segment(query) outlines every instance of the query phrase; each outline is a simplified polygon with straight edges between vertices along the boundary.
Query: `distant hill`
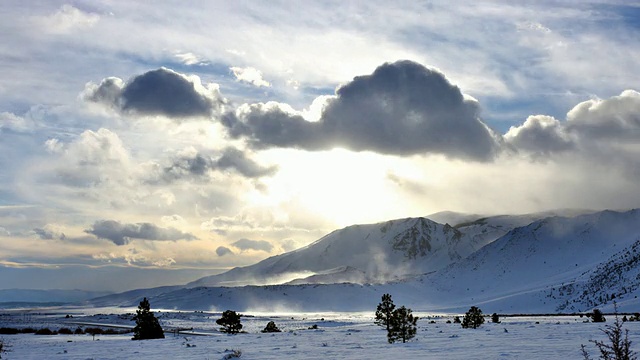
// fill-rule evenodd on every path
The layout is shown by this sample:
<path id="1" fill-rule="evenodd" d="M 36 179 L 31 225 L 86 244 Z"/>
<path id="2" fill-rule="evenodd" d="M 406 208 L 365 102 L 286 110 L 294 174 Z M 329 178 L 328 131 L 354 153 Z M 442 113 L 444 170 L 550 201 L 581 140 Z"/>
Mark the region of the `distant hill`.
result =
<path id="1" fill-rule="evenodd" d="M 2 289 L 0 292 L 0 303 L 71 303 L 78 302 L 105 295 L 110 294 L 109 292 L 90 291 L 78 290 L 61 290 L 57 289 L 49 290 L 25 289 Z"/>

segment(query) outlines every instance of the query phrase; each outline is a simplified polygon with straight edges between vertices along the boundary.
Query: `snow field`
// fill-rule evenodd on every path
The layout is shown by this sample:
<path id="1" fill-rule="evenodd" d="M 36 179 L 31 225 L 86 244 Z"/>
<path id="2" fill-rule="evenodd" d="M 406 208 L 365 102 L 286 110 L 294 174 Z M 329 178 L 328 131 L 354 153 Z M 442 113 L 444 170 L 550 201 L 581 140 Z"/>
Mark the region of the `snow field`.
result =
<path id="1" fill-rule="evenodd" d="M 418 321 L 418 332 L 416 338 L 408 343 L 387 344 L 385 331 L 373 324 L 373 314 L 334 313 L 326 316 L 324 321 L 316 314 L 297 314 L 274 316 L 261 314 L 241 319 L 247 334 L 228 335 L 215 332 L 212 336 L 198 336 L 166 334 L 165 340 L 130 341 L 130 335 L 97 335 L 95 342 L 90 335 L 69 335 L 39 336 L 28 334 L 0 336 L 9 352 L 2 353 L 2 359 L 166 359 L 222 359 L 231 349 L 243 351 L 240 359 L 468 359 L 580 359 L 580 344 L 585 344 L 593 356 L 598 354 L 589 339 L 606 340 L 601 331 L 605 324 L 581 323 L 586 318 L 572 317 L 523 317 L 503 318 L 500 324 L 486 323 L 478 329 L 462 329 L 459 324 L 446 324 L 453 316 L 433 317 L 435 324 L 428 323 L 432 320 L 425 318 Z M 197 331 L 213 332 L 218 314 L 182 312 L 164 316 L 163 326 L 193 327 Z M 624 326 L 629 332 L 635 350 L 640 343 L 640 322 L 627 322 Z M 265 334 L 258 332 L 272 319 L 283 333 Z M 122 316 L 101 315 L 104 322 L 122 323 Z M 83 320 L 94 321 L 97 316 L 90 316 Z M 317 330 L 307 329 L 314 324 L 319 325 Z M 614 321 L 608 316 L 608 325 Z"/>

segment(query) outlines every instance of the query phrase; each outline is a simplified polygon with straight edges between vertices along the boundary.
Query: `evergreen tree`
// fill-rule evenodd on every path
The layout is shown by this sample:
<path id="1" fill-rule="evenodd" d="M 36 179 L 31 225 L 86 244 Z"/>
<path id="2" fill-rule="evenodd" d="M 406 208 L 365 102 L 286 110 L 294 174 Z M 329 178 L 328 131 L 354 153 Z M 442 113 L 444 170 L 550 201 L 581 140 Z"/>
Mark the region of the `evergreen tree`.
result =
<path id="1" fill-rule="evenodd" d="M 603 314 L 598 308 L 594 309 L 591 315 L 592 321 L 595 322 L 605 322 L 606 320 Z"/>
<path id="2" fill-rule="evenodd" d="M 222 326 L 220 329 L 221 332 L 232 334 L 236 334 L 240 332 L 243 326 L 240 320 L 241 315 L 231 310 L 227 310 L 223 312 L 221 319 L 216 320 L 217 324 Z"/>
<path id="3" fill-rule="evenodd" d="M 400 340 L 404 343 L 412 338 L 416 335 L 417 329 L 416 325 L 418 318 L 412 315 L 412 310 L 403 306 L 393 311 L 393 312 L 389 322 L 390 326 L 387 336 L 389 344 Z"/>
<path id="4" fill-rule="evenodd" d="M 464 317 L 462 321 L 462 328 L 471 328 L 475 329 L 484 323 L 485 320 L 483 316 L 482 312 L 477 306 L 472 306 L 468 312 L 466 312 Z"/>
<path id="5" fill-rule="evenodd" d="M 150 304 L 146 297 L 145 297 L 140 303 L 133 319 L 137 322 L 134 328 L 134 335 L 132 340 L 140 340 L 164 338 L 163 330 L 154 314 L 150 310 Z"/>
<path id="6" fill-rule="evenodd" d="M 395 307 L 395 304 L 394 304 L 390 294 L 384 294 L 382 297 L 382 301 L 378 304 L 377 309 L 375 315 L 375 324 L 386 328 L 387 332 L 389 332 L 391 328 L 391 321 Z"/>
<path id="7" fill-rule="evenodd" d="M 497 313 L 493 313 L 491 317 L 491 320 L 493 323 L 497 323 L 501 322 L 499 320 L 499 315 Z"/>

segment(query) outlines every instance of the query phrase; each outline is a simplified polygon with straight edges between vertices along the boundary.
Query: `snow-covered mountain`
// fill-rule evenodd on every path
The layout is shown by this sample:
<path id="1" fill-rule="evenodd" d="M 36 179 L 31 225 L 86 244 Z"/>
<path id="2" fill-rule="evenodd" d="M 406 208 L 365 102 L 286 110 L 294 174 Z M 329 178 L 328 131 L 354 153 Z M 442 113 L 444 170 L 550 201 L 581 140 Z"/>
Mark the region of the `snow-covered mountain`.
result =
<path id="1" fill-rule="evenodd" d="M 189 287 L 202 286 L 232 286 L 281 284 L 293 281 L 293 284 L 321 284 L 346 282 L 353 283 L 380 283 L 435 271 L 466 257 L 515 228 L 527 225 L 539 219 L 545 218 L 556 213 L 540 213 L 514 216 L 506 215 L 488 217 L 479 215 L 469 215 L 450 212 L 442 212 L 425 217 L 400 219 L 374 224 L 350 226 L 327 235 L 306 247 L 287 253 L 269 258 L 250 266 L 233 269 L 225 273 L 203 278 L 188 284 Z M 438 223 L 429 218 L 436 218 L 448 222 Z"/>
<path id="2" fill-rule="evenodd" d="M 165 308 L 208 310 L 213 309 L 315 311 L 368 310 L 374 308 L 382 293 L 391 293 L 398 302 L 422 311 L 462 311 L 473 305 L 481 305 L 483 309 L 502 313 L 527 312 L 585 311 L 597 306 L 607 308 L 614 297 L 624 312 L 634 310 L 640 303 L 636 296 L 640 294 L 640 209 L 623 212 L 607 211 L 570 217 L 530 215 L 486 217 L 452 225 L 437 223 L 426 218 L 410 218 L 378 224 L 352 226 L 332 233 L 304 248 L 268 259 L 249 267 L 237 268 L 223 274 L 201 279 L 184 287 L 171 287 L 163 290 L 151 289 L 101 298 L 101 304 L 135 306 L 143 295 L 149 297 L 154 306 Z M 290 279 L 287 285 L 220 286 L 229 283 L 236 285 L 251 281 L 265 282 L 281 280 Z"/>

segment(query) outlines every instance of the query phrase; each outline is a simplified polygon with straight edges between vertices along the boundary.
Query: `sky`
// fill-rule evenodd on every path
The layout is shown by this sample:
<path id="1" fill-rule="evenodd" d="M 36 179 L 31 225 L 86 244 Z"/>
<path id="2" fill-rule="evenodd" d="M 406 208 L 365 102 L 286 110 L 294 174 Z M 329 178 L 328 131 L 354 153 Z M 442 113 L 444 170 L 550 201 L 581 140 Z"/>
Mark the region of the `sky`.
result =
<path id="1" fill-rule="evenodd" d="M 560 209 L 627 209 L 640 207 L 640 3 L 631 1 L 397 1 L 268 1 L 162 1 L 151 3 L 111 0 L 107 1 L 3 0 L 0 7 L 0 288 L 73 289 L 117 291 L 187 282 L 305 246 L 338 227 L 450 211 L 480 214 L 515 214 Z"/>

